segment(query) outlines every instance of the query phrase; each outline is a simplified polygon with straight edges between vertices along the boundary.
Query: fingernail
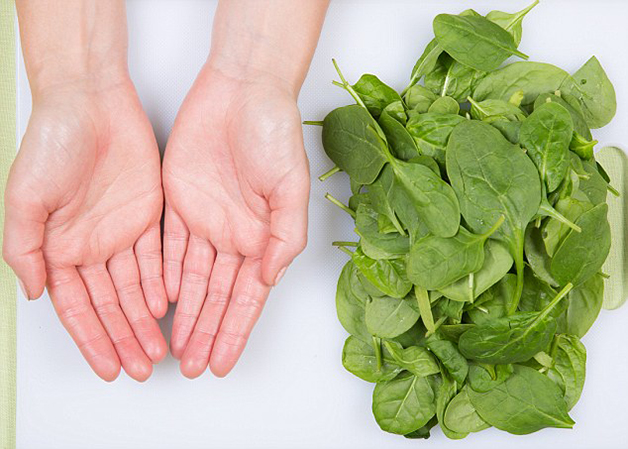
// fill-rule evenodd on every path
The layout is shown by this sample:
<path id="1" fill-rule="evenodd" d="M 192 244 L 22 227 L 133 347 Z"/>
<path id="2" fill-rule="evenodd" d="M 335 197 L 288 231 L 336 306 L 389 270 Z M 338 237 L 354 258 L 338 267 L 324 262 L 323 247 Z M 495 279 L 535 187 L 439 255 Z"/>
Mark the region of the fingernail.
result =
<path id="1" fill-rule="evenodd" d="M 275 279 L 274 285 L 277 286 L 280 281 L 285 273 L 287 267 L 283 267 L 278 273 Z"/>
<path id="2" fill-rule="evenodd" d="M 18 284 L 23 294 L 26 298 L 26 299 L 30 301 L 32 300 L 27 293 L 24 283 L 18 278 Z"/>

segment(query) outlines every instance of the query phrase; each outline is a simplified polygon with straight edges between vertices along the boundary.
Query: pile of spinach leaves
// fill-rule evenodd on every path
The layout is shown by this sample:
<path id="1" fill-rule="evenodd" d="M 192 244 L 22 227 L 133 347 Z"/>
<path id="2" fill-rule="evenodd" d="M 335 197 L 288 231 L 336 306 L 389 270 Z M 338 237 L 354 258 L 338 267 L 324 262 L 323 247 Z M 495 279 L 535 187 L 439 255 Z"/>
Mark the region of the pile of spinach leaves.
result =
<path id="1" fill-rule="evenodd" d="M 412 438 L 426 438 L 437 423 L 448 438 L 459 439 L 492 426 L 513 434 L 526 434 L 548 427 L 570 428 L 575 424 L 568 413 L 580 398 L 585 378 L 586 351 L 580 340 L 593 324 L 602 306 L 605 275 L 601 270 L 611 244 L 606 202 L 607 194 L 617 194 L 603 168 L 595 161 L 592 130 L 607 125 L 615 114 L 616 100 L 613 86 L 595 56 L 572 74 L 550 64 L 524 61 L 505 64 L 510 57 L 529 58 L 518 50 L 524 17 L 538 2 L 515 14 L 491 11 L 485 17 L 470 9 L 458 15 L 440 14 L 434 19 L 434 38 L 427 46 L 412 70 L 410 84 L 400 93 L 369 73 L 350 85 L 336 66 L 341 81 L 334 81 L 354 98 L 356 104 L 333 109 L 322 122 L 305 122 L 321 125 L 324 149 L 336 166 L 321 179 L 342 171 L 350 176 L 352 196 L 348 205 L 327 196 L 355 220 L 357 242 L 334 242 L 350 257 L 338 280 L 336 303 L 339 321 L 349 333 L 341 358 L 345 369 L 364 380 L 375 383 L 372 412 L 382 430 Z"/>

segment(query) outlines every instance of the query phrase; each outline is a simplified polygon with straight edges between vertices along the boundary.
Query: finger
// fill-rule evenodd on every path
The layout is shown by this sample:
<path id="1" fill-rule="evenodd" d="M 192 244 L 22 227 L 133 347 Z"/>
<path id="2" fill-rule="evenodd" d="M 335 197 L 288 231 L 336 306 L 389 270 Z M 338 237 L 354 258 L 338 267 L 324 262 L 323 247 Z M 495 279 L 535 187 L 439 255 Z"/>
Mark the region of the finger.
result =
<path id="1" fill-rule="evenodd" d="M 48 290 L 54 307 L 62 323 L 77 345 L 82 354 L 96 374 L 106 381 L 112 381 L 116 379 L 120 371 L 120 361 L 112 343 L 96 314 L 91 304 L 85 287 L 75 267 L 50 269 L 48 273 Z"/>
<path id="2" fill-rule="evenodd" d="M 167 353 L 167 346 L 157 322 L 148 309 L 140 283 L 140 277 L 136 259 L 133 250 L 129 249 L 115 255 L 108 261 L 107 266 L 122 309 L 141 346 L 153 363 L 159 363 Z"/>
<path id="3" fill-rule="evenodd" d="M 304 179 L 294 180 L 290 188 L 278 189 L 269 200 L 271 210 L 270 223 L 270 236 L 262 262 L 262 278 L 267 285 L 277 285 L 289 265 L 298 254 L 302 252 L 306 245 L 307 241 L 308 202 L 309 196 L 309 177 Z"/>
<path id="4" fill-rule="evenodd" d="M 181 281 L 183 262 L 187 247 L 189 233 L 181 217 L 170 207 L 166 204 L 164 220 L 164 246 L 163 250 L 164 256 L 164 283 L 168 299 L 172 302 L 176 302 L 178 297 Z"/>
<path id="5" fill-rule="evenodd" d="M 186 377 L 193 378 L 200 376 L 208 366 L 211 350 L 220 325 L 230 300 L 234 284 L 243 260 L 242 256 L 219 253 L 216 258 L 211 274 L 207 296 L 192 335 L 181 359 L 180 370 Z"/>
<path id="6" fill-rule="evenodd" d="M 152 363 L 142 349 L 120 307 L 115 289 L 105 265 L 101 264 L 88 267 L 79 268 L 79 273 L 90 297 L 92 305 L 97 315 L 114 345 L 125 372 L 134 379 L 143 382 L 152 374 Z"/>
<path id="7" fill-rule="evenodd" d="M 182 356 L 191 334 L 193 330 L 207 294 L 209 280 L 215 256 L 215 249 L 207 240 L 191 235 L 189 241 L 184 263 L 178 302 L 174 316 L 170 346 L 173 356 L 178 359 Z"/>
<path id="8" fill-rule="evenodd" d="M 48 214 L 43 205 L 36 201 L 29 199 L 30 195 L 13 186 L 10 180 L 5 193 L 5 221 L 3 241 L 3 256 L 8 265 L 14 270 L 24 294 L 29 299 L 39 298 L 43 293 L 46 281 L 46 270 L 42 250 L 44 227 Z"/>
<path id="9" fill-rule="evenodd" d="M 261 271 L 261 263 L 259 259 L 246 258 L 240 268 L 229 304 L 214 343 L 211 353 L 209 365 L 212 372 L 219 377 L 224 377 L 229 373 L 239 358 L 244 348 L 252 330 L 260 315 L 271 287 L 262 280 Z"/>
<path id="10" fill-rule="evenodd" d="M 162 270 L 161 233 L 159 223 L 156 223 L 143 233 L 135 244 L 135 250 L 141 278 L 141 284 L 149 309 L 154 317 L 158 319 L 162 318 L 167 312 L 168 302 L 164 285 Z"/>

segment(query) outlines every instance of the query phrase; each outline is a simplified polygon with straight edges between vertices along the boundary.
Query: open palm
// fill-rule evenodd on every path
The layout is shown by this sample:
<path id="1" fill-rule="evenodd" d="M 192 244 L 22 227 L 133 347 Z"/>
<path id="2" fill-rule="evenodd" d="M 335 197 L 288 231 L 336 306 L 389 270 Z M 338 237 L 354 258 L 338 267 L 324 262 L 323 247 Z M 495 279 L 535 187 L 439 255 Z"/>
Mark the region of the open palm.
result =
<path id="1" fill-rule="evenodd" d="M 149 123 L 129 80 L 104 88 L 95 88 L 77 85 L 56 88 L 35 98 L 32 115 L 17 158 L 12 168 L 6 192 L 6 219 L 3 256 L 16 272 L 30 298 L 41 296 L 45 283 L 59 317 L 96 373 L 108 381 L 117 377 L 121 365 L 129 375 L 138 380 L 145 380 L 152 373 L 152 364 L 161 360 L 166 354 L 166 345 L 155 318 L 165 315 L 167 302 L 161 274 L 160 219 L 163 199 L 161 190 L 159 153 Z"/>
<path id="2" fill-rule="evenodd" d="M 164 247 L 164 276 L 168 298 L 178 301 L 173 327 L 171 349 L 175 357 L 182 359 L 181 370 L 188 377 L 197 377 L 209 366 L 216 375 L 225 376 L 236 363 L 259 316 L 272 285 L 276 284 L 290 262 L 305 247 L 309 188 L 308 162 L 303 147 L 300 115 L 293 95 L 279 84 L 234 79 L 206 66 L 189 93 L 179 113 L 165 153 L 163 172 L 166 205 Z"/>

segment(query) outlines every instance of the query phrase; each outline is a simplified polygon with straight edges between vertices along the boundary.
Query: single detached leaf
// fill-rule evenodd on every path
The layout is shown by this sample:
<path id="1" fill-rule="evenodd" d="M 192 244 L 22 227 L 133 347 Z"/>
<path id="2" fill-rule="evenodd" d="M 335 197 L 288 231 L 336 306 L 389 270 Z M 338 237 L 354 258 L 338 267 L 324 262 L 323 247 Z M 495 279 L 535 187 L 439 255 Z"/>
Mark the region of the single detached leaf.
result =
<path id="1" fill-rule="evenodd" d="M 411 328 L 416 323 L 419 318 L 419 310 L 413 295 L 409 295 L 404 298 L 380 297 L 374 298 L 366 304 L 365 311 L 365 320 L 368 331 L 374 336 L 384 338 L 394 338 L 402 334 Z"/>
<path id="2" fill-rule="evenodd" d="M 444 422 L 447 427 L 453 431 L 459 433 L 468 433 L 477 432 L 488 428 L 491 426 L 479 416 L 468 395 L 468 385 L 464 385 L 466 386 L 451 400 L 446 409 L 444 416 Z"/>
<path id="3" fill-rule="evenodd" d="M 488 72 L 495 70 L 510 56 L 514 55 L 527 59 L 526 55 L 517 50 L 513 37 L 506 31 L 498 25 L 483 17 L 471 16 L 461 16 L 445 14 L 440 14 L 435 18 L 433 26 L 435 35 L 439 45 L 456 60 L 477 70 Z"/>
<path id="4" fill-rule="evenodd" d="M 548 377 L 554 381 L 561 389 L 564 393 L 565 400 L 567 405 L 567 410 L 571 410 L 578 401 L 581 395 L 584 386 L 586 374 L 586 350 L 584 346 L 576 336 L 570 335 L 557 335 L 556 350 L 552 366 L 547 372 Z"/>
<path id="5" fill-rule="evenodd" d="M 385 348 L 382 352 L 382 362 L 381 367 L 377 367 L 377 358 L 372 344 L 363 341 L 355 337 L 351 336 L 347 338 L 344 346 L 342 356 L 342 362 L 345 369 L 356 376 L 368 382 L 380 382 L 394 379 L 402 370 Z"/>
<path id="6" fill-rule="evenodd" d="M 398 259 L 384 260 L 374 260 L 365 255 L 359 247 L 354 253 L 352 258 L 353 262 L 363 275 L 368 280 L 383 293 L 394 298 L 403 298 L 409 293 L 412 287 L 411 282 L 407 280 L 405 265 L 403 261 Z"/>
<path id="7" fill-rule="evenodd" d="M 377 119 L 387 105 L 397 101 L 401 101 L 401 98 L 395 90 L 384 83 L 376 75 L 364 74 L 352 87 L 362 100 L 370 113 Z"/>
<path id="8" fill-rule="evenodd" d="M 508 13 L 495 10 L 490 12 L 486 16 L 486 18 L 500 26 L 510 33 L 513 37 L 516 46 L 520 45 L 522 34 L 522 22 L 525 17 L 539 2 L 539 0 L 535 0 L 531 5 L 516 13 Z"/>

